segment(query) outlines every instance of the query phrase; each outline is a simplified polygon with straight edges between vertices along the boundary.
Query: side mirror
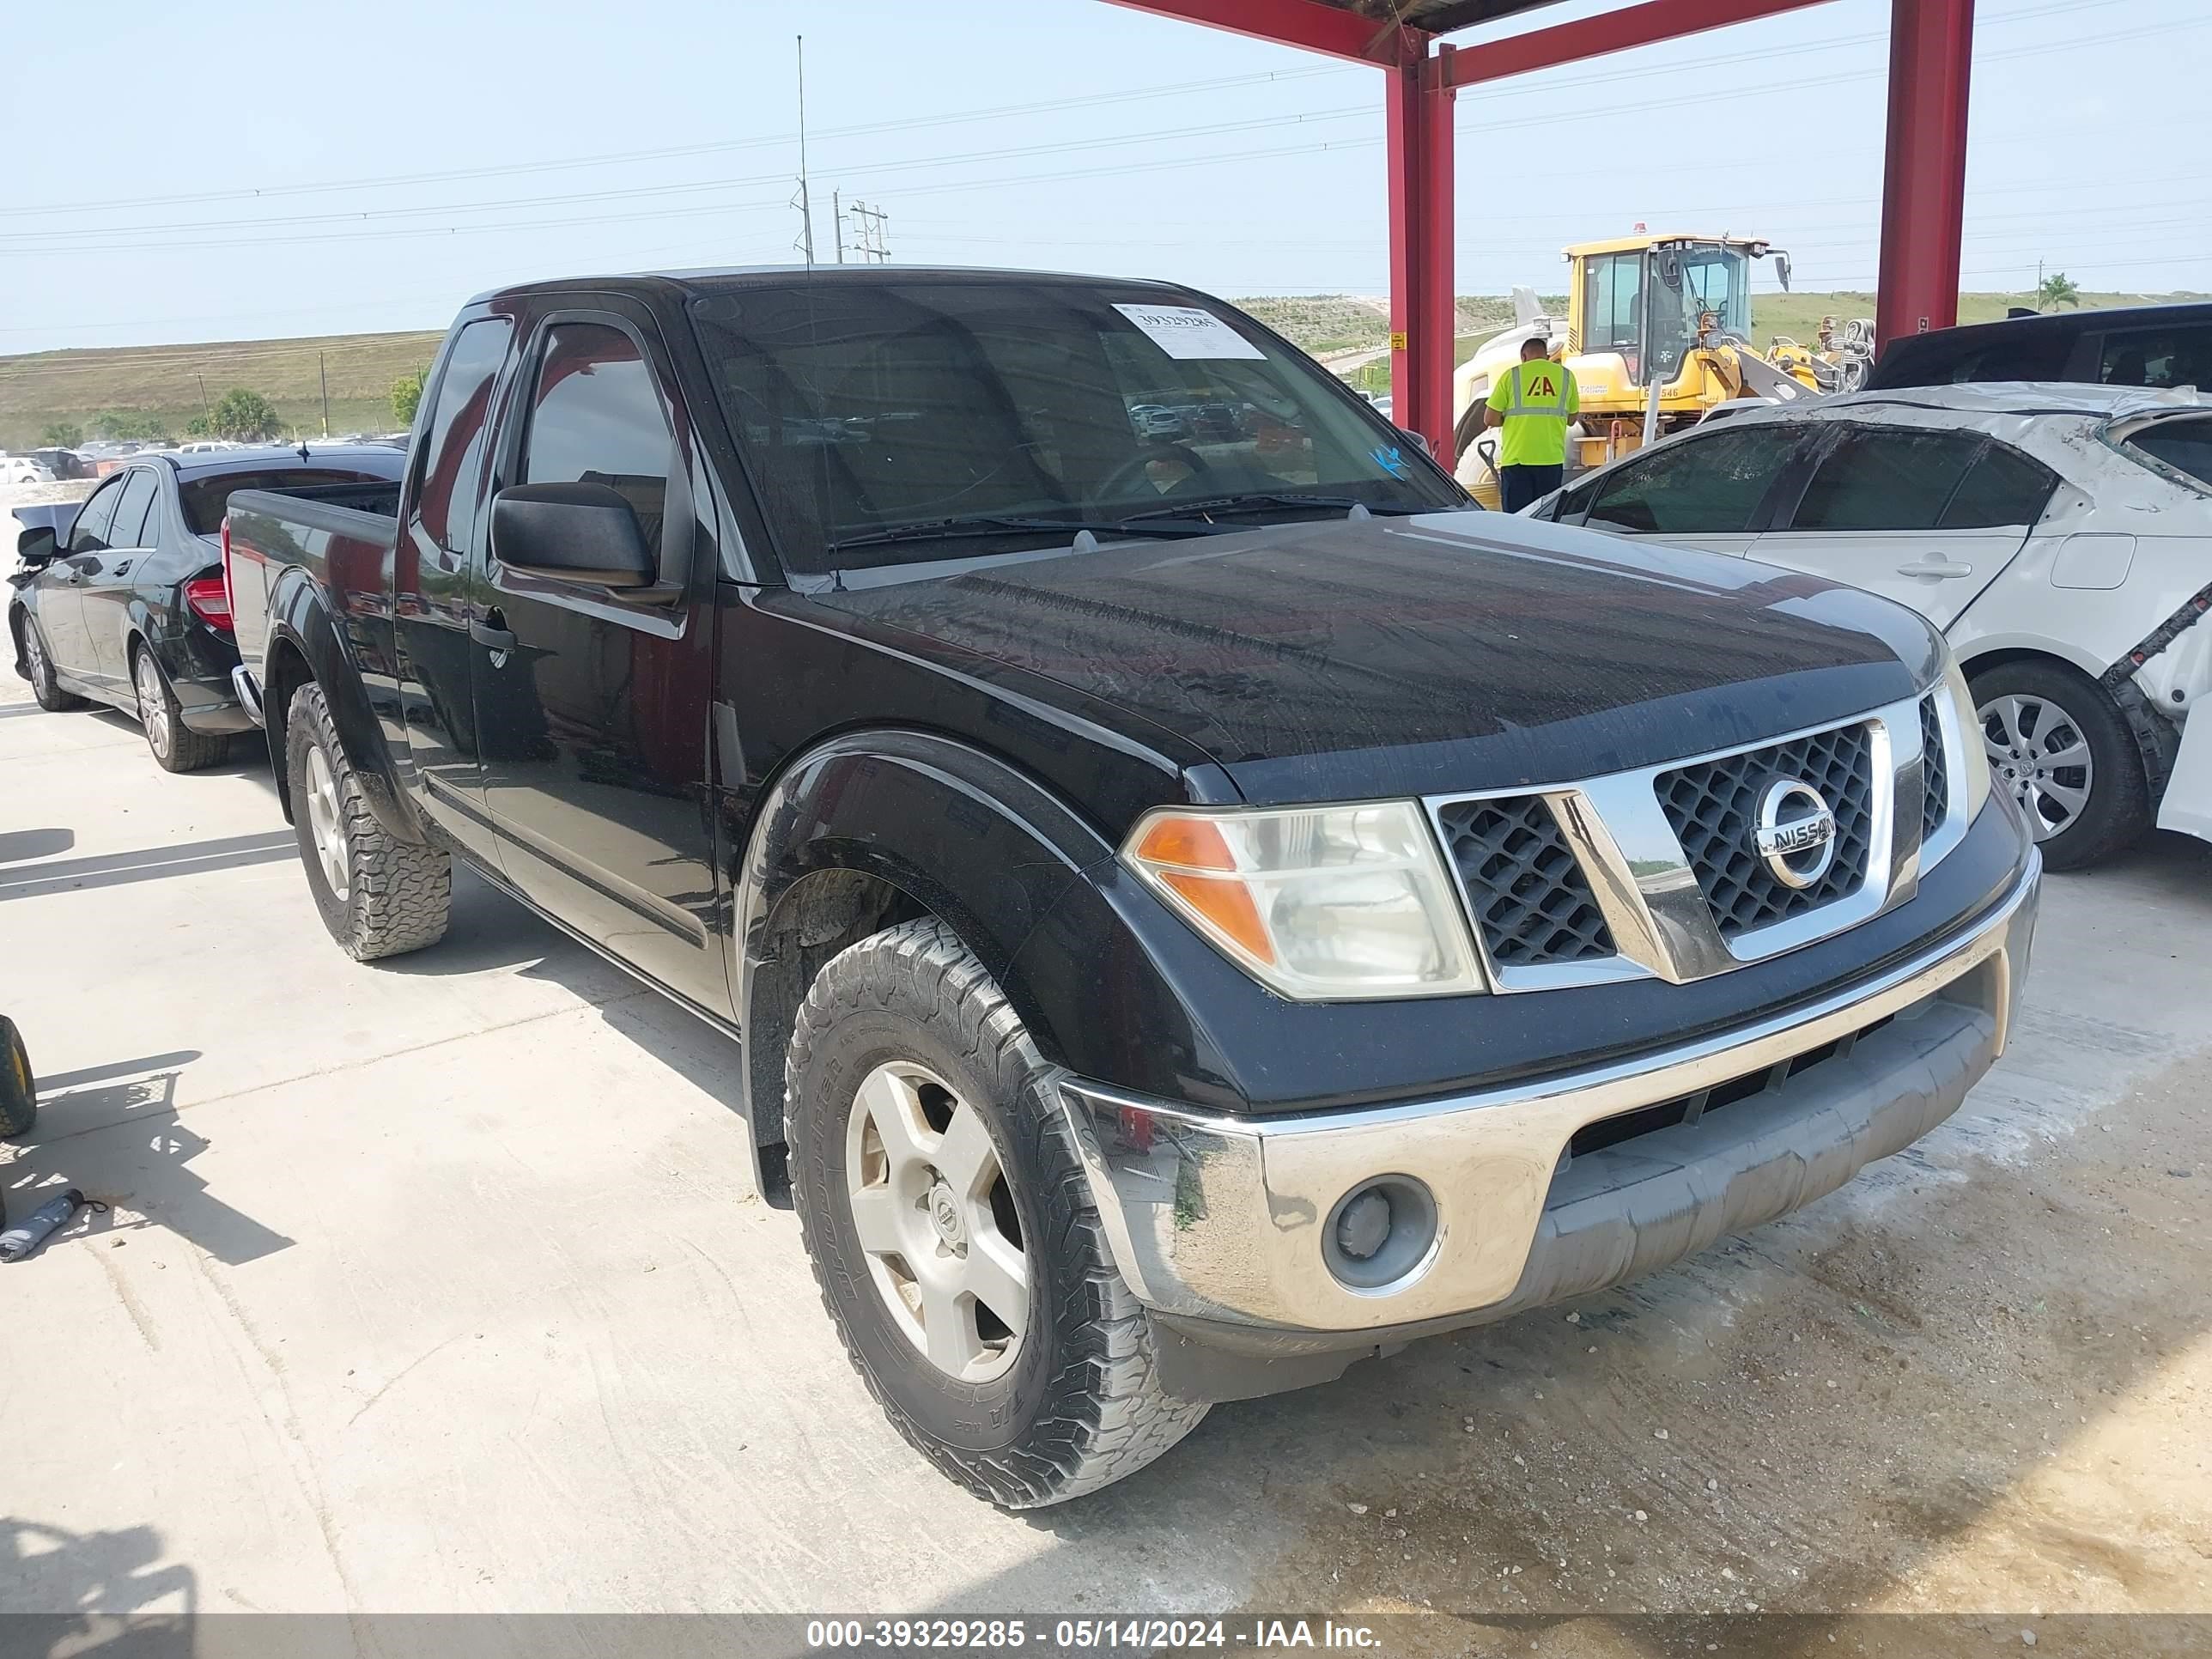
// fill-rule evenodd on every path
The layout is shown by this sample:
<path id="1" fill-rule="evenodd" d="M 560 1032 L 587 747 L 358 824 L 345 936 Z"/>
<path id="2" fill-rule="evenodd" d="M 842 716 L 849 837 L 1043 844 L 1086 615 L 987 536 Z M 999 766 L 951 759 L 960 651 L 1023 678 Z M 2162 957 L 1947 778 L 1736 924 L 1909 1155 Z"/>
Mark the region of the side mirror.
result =
<path id="1" fill-rule="evenodd" d="M 32 568 L 43 568 L 57 556 L 59 550 L 56 533 L 51 526 L 40 526 L 23 530 L 19 533 L 17 543 L 18 556 L 24 566 Z"/>
<path id="2" fill-rule="evenodd" d="M 1405 438 L 1425 454 L 1433 457 L 1434 450 L 1426 434 L 1408 428 L 1400 428 Z"/>
<path id="3" fill-rule="evenodd" d="M 521 574 L 616 588 L 651 586 L 656 575 L 654 554 L 647 546 L 633 507 L 619 492 L 604 483 L 568 483 L 514 486 L 501 491 L 494 499 L 490 526 L 491 551 L 502 565 Z"/>

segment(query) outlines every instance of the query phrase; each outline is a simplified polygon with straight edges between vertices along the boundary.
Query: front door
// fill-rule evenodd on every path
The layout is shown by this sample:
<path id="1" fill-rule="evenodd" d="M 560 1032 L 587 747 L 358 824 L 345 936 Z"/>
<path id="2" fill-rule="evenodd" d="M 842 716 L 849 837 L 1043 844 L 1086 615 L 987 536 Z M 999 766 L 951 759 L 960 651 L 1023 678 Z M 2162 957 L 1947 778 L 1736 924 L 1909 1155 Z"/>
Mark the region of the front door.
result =
<path id="1" fill-rule="evenodd" d="M 76 517 L 57 556 L 39 575 L 36 618 L 49 662 L 57 671 L 82 684 L 97 680 L 96 656 L 84 623 L 83 586 L 89 574 L 98 571 L 127 477 L 118 472 L 94 491 Z"/>
<path id="2" fill-rule="evenodd" d="M 2021 550 L 2057 483 L 2057 475 L 2017 451 L 1971 432 L 1870 425 L 1843 427 L 1820 458 L 1793 511 L 1757 540 L 1754 558 L 1872 591 L 1919 611 L 1942 628 L 1948 628 Z"/>
<path id="3" fill-rule="evenodd" d="M 623 961 L 713 1012 L 729 1012 L 708 787 L 713 574 L 691 555 L 700 538 L 690 481 L 689 428 L 652 320 L 641 311 L 556 313 L 539 324 L 509 426 L 520 428 L 501 457 L 495 485 L 602 483 L 628 499 L 659 563 L 658 585 L 645 600 L 599 586 L 529 577 L 501 565 L 495 535 L 471 672 L 488 805 L 510 877 L 544 908 Z"/>
<path id="4" fill-rule="evenodd" d="M 410 462 L 410 512 L 395 543 L 392 615 L 398 699 L 406 746 L 437 822 L 465 850 L 496 872 L 504 868 L 486 805 L 471 690 L 471 624 L 483 602 L 483 542 L 482 515 L 495 399 L 501 370 L 510 353 L 514 325 L 504 316 L 483 316 L 463 321 L 424 393 L 431 415 Z"/>
<path id="5" fill-rule="evenodd" d="M 1717 426 L 1675 437 L 1621 464 L 1562 499 L 1559 520 L 1620 532 L 1651 536 L 1672 544 L 1741 558 L 1757 541 L 1759 524 L 1803 441 L 1799 433 L 1785 426 Z"/>

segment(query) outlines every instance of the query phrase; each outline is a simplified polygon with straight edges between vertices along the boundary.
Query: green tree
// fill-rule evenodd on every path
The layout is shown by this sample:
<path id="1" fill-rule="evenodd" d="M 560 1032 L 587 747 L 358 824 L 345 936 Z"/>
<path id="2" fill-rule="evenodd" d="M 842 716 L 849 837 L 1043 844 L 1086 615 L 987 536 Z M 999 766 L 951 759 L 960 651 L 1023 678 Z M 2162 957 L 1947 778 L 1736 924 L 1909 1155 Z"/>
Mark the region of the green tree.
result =
<path id="1" fill-rule="evenodd" d="M 390 404 L 396 425 L 400 428 L 411 428 L 418 410 L 428 371 L 424 368 L 399 377 L 393 381 L 390 393 Z"/>
<path id="2" fill-rule="evenodd" d="M 192 416 L 185 424 L 184 430 L 185 435 L 193 438 L 208 438 L 216 435 L 210 416 L 206 415 Z"/>
<path id="3" fill-rule="evenodd" d="M 2062 271 L 2054 271 L 2041 280 L 2037 294 L 2038 311 L 2052 310 L 2062 305 L 2078 307 L 2081 302 L 2081 297 L 2076 285 Z"/>
<path id="4" fill-rule="evenodd" d="M 266 441 L 281 435 L 283 422 L 273 403 L 264 395 L 245 387 L 233 387 L 216 401 L 207 422 L 217 437 L 235 441 Z"/>
<path id="5" fill-rule="evenodd" d="M 83 428 L 75 423 L 65 422 L 56 422 L 47 426 L 41 435 L 43 443 L 49 446 L 73 449 L 85 442 Z"/>
<path id="6" fill-rule="evenodd" d="M 97 435 L 109 440 L 153 442 L 166 441 L 169 434 L 166 422 L 159 415 L 135 410 L 109 410 L 91 416 L 91 428 Z"/>

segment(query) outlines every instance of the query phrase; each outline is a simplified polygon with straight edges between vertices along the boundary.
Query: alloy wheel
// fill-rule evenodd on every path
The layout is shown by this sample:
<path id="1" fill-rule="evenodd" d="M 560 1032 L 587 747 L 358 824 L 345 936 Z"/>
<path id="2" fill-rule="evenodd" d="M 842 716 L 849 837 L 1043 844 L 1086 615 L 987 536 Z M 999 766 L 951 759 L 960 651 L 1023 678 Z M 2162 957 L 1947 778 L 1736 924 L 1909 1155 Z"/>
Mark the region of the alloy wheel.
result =
<path id="1" fill-rule="evenodd" d="M 1018 1218 L 998 1153 L 982 1115 L 934 1074 L 915 1064 L 898 1062 L 879 1066 L 863 1080 L 851 1108 L 847 1136 L 847 1187 L 854 1229 L 872 1281 L 896 1326 L 939 1371 L 966 1382 L 985 1382 L 1006 1372 L 1018 1352 L 1029 1318 L 1030 1273 Z"/>
<path id="2" fill-rule="evenodd" d="M 167 755 L 171 741 L 167 697 L 149 651 L 140 650 L 133 667 L 133 681 L 140 720 L 150 746 L 159 757 Z"/>
<path id="3" fill-rule="evenodd" d="M 23 631 L 26 659 L 30 680 L 33 686 L 44 689 L 48 686 L 49 670 L 39 629 L 35 623 L 27 622 Z"/>
<path id="4" fill-rule="evenodd" d="M 349 895 L 349 852 L 334 775 L 319 745 L 310 745 L 307 753 L 307 804 L 310 832 L 321 872 L 333 897 L 343 905 Z"/>
<path id="5" fill-rule="evenodd" d="M 2094 760 L 2087 736 L 2075 719 L 2057 703 L 2033 695 L 2008 694 L 1994 698 L 1978 710 L 1994 782 L 2008 790 L 2024 811 L 2036 841 L 2045 841 L 2074 825 L 2087 807 L 2094 783 Z"/>

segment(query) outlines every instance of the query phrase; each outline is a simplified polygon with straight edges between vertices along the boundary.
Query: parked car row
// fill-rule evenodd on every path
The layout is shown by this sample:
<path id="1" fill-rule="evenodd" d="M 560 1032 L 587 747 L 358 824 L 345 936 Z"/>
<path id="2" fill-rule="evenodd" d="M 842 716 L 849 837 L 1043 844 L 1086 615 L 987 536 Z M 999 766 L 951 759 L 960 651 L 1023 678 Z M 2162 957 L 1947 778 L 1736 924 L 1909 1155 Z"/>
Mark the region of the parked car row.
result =
<path id="1" fill-rule="evenodd" d="M 38 520 L 18 540 L 21 568 L 10 580 L 6 619 L 17 673 L 28 679 L 40 707 L 57 711 L 100 702 L 137 718 L 156 763 L 170 772 L 195 771 L 224 759 L 231 735 L 252 728 L 232 678 L 239 662 L 222 558 L 224 512 L 236 490 L 285 486 L 305 488 L 397 480 L 404 456 L 387 447 L 282 449 L 232 447 L 202 452 L 144 452 L 103 481 L 82 503 L 18 509 L 18 517 Z"/>
<path id="2" fill-rule="evenodd" d="M 1701 426 L 1590 473 L 1528 509 L 1531 515 L 1810 573 L 1907 604 L 1943 629 L 1970 681 L 1991 766 L 2023 809 L 2051 867 L 2068 869 L 2104 859 L 2136 840 L 2156 821 L 2191 712 L 2212 681 L 2212 629 L 2189 631 L 2117 684 L 2103 683 L 2108 670 L 2212 581 L 2212 402 L 2193 393 L 2093 385 L 1967 384 L 1850 394 L 1741 410 L 1723 424 Z M 2190 803 L 2177 799 L 2172 827 L 2194 829 Z"/>

